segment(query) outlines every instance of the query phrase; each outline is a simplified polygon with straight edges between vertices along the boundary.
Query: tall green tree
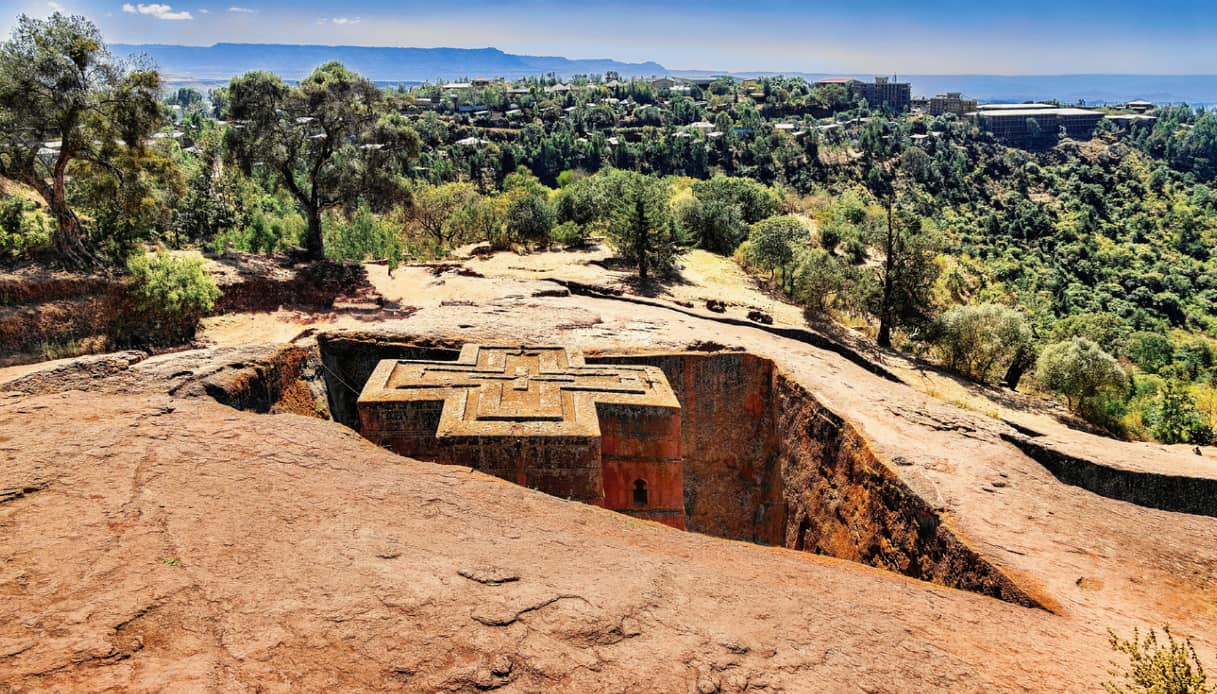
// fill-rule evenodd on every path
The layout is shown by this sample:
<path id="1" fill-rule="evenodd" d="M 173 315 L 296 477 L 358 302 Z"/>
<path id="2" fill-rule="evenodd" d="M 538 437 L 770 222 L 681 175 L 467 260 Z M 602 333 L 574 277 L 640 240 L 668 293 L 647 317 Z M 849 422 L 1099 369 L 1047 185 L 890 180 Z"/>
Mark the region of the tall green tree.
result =
<path id="1" fill-rule="evenodd" d="M 879 291 L 873 302 L 873 311 L 880 321 L 876 342 L 882 347 L 891 347 L 892 327 L 924 318 L 929 306 L 929 292 L 937 273 L 933 260 L 933 244 L 917 211 L 918 193 L 915 180 L 904 168 L 905 134 L 898 126 L 890 125 L 881 119 L 874 118 L 867 122 L 859 136 L 859 143 L 866 186 L 884 207 L 886 225 L 877 237 L 884 259 L 878 271 Z"/>
<path id="2" fill-rule="evenodd" d="M 623 194 L 610 221 L 608 239 L 626 259 L 637 267 L 639 279 L 645 283 L 653 270 L 667 270 L 675 256 L 677 241 L 676 225 L 670 210 L 668 185 L 663 180 L 634 173 L 627 175 L 623 188 Z"/>
<path id="3" fill-rule="evenodd" d="M 369 80 L 332 61 L 319 67 L 297 86 L 289 86 L 272 74 L 254 71 L 233 79 L 228 88 L 228 118 L 233 121 L 225 139 L 228 152 L 248 172 L 259 166 L 291 194 L 307 222 L 305 248 L 311 258 L 323 258 L 322 212 L 330 208 L 351 207 L 358 198 L 378 206 L 401 200 L 405 196 L 404 173 L 419 154 L 419 137 L 401 114 L 391 107 L 385 95 Z"/>
<path id="4" fill-rule="evenodd" d="M 0 174 L 29 186 L 42 197 L 55 224 L 51 240 L 56 259 L 78 267 L 98 264 L 100 239 L 91 236 L 70 202 L 69 187 L 88 178 L 99 189 L 122 192 L 139 180 L 143 167 L 159 163 L 146 154 L 146 142 L 163 121 L 158 99 L 161 85 L 158 73 L 148 65 L 121 63 L 110 54 L 97 27 L 85 18 L 56 13 L 44 21 L 21 15 L 10 39 L 0 45 Z M 98 185 L 98 177 L 109 177 L 109 185 Z"/>

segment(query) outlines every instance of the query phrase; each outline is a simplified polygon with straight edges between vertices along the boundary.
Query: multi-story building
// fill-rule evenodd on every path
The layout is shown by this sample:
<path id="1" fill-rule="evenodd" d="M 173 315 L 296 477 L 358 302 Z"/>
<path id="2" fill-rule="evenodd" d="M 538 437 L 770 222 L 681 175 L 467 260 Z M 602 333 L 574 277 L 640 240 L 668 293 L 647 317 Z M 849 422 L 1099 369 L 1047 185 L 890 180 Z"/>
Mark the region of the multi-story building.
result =
<path id="1" fill-rule="evenodd" d="M 873 82 L 865 82 L 852 78 L 830 78 L 815 82 L 816 86 L 838 85 L 843 86 L 847 89 L 852 97 L 864 99 L 870 108 L 885 108 L 895 112 L 909 111 L 912 101 L 911 84 L 898 82 L 891 78 L 883 77 L 876 77 Z"/>
<path id="2" fill-rule="evenodd" d="M 1104 116 L 1103 112 L 1069 107 L 1062 108 L 1047 104 L 1030 103 L 1026 104 L 1001 104 L 981 105 L 974 114 L 980 124 L 991 132 L 998 139 L 1017 147 L 1049 147 L 1056 143 L 1062 135 L 1075 139 L 1090 139 L 1097 125 Z"/>
<path id="3" fill-rule="evenodd" d="M 928 100 L 927 109 L 929 114 L 937 116 L 949 113 L 961 116 L 968 113 L 976 111 L 978 107 L 977 101 L 973 99 L 964 99 L 960 92 L 949 92 L 932 97 Z"/>

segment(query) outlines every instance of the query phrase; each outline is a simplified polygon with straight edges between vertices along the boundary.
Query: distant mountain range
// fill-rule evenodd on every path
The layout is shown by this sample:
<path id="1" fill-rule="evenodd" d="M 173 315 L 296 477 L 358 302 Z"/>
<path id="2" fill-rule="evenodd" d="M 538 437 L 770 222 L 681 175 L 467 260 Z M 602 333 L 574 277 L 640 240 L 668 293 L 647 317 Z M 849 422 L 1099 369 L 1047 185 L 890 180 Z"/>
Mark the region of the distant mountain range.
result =
<path id="1" fill-rule="evenodd" d="M 382 82 L 417 82 L 479 77 L 515 78 L 555 73 L 564 77 L 576 74 L 600 74 L 615 70 L 623 76 L 667 75 L 667 69 L 655 62 L 629 63 L 606 59 L 576 59 L 508 54 L 498 49 L 421 48 L 218 43 L 210 46 L 148 45 L 112 44 L 112 51 L 120 55 L 144 53 L 154 60 L 169 81 L 180 82 L 227 80 L 232 76 L 252 70 L 267 70 L 289 80 L 297 80 L 306 76 L 317 66 L 331 60 L 337 60 L 368 78 Z"/>
<path id="2" fill-rule="evenodd" d="M 671 70 L 656 62 L 627 63 L 610 59 L 573 59 L 551 56 L 530 56 L 506 53 L 498 49 L 365 47 L 307 45 L 218 43 L 210 46 L 148 45 L 115 44 L 110 47 L 118 55 L 145 54 L 154 59 L 169 82 L 179 84 L 220 82 L 250 70 L 267 70 L 289 80 L 299 80 L 323 62 L 335 60 L 380 83 L 410 83 L 480 77 L 504 77 L 510 79 L 554 73 L 561 77 L 616 71 L 624 77 L 670 76 L 689 77 L 725 74 L 742 78 L 778 73 L 739 72 L 731 73 L 709 70 Z M 1217 105 L 1217 75 L 1039 75 L 1017 76 L 966 75 L 912 75 L 899 75 L 899 80 L 911 82 L 914 95 L 927 96 L 954 90 L 984 102 L 1020 101 L 1054 99 L 1070 103 L 1082 100 L 1088 104 L 1117 103 L 1141 98 L 1160 103 L 1189 103 L 1195 105 Z M 822 73 L 786 72 L 786 76 L 800 76 L 813 80 L 833 75 Z M 872 79 L 870 74 L 856 73 L 859 79 Z"/>

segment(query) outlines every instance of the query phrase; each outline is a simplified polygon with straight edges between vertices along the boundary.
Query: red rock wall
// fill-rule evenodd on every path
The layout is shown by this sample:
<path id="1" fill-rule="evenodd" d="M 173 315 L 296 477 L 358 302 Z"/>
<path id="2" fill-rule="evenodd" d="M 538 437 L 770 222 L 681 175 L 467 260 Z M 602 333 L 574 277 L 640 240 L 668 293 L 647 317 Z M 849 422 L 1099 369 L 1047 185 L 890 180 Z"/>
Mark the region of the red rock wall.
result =
<path id="1" fill-rule="evenodd" d="M 972 591 L 1027 606 L 1040 606 L 1039 602 L 969 548 L 941 523 L 939 515 L 876 457 L 858 431 L 787 376 L 776 373 L 774 406 L 778 415 L 779 449 L 788 513 L 784 545 L 789 548 L 851 560 L 942 585 Z"/>
<path id="2" fill-rule="evenodd" d="M 776 432 L 772 410 L 772 362 L 747 353 L 687 354 L 602 356 L 587 359 L 591 363 L 647 364 L 662 369 L 682 406 L 682 452 L 684 459 L 684 500 L 687 530 L 721 537 L 777 545 L 783 544 L 785 515 L 780 472 L 776 464 Z"/>
<path id="3" fill-rule="evenodd" d="M 603 506 L 610 509 L 664 523 L 676 528 L 685 529 L 684 489 L 681 430 L 682 420 L 680 413 L 658 408 L 652 408 L 600 405 L 598 410 L 601 433 L 601 453 L 604 493 Z M 635 497 L 635 483 L 640 480 L 645 483 L 646 503 L 637 503 Z"/>

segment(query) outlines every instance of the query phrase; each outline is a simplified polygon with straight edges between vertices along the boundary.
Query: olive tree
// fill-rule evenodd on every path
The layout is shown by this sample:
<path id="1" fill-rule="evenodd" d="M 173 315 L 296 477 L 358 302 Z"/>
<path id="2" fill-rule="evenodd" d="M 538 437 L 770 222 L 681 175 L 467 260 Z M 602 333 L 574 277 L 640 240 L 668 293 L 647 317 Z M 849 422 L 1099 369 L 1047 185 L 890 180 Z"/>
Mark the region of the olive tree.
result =
<path id="1" fill-rule="evenodd" d="M 1086 400 L 1106 391 L 1120 390 L 1126 383 L 1126 375 L 1114 358 L 1089 339 L 1076 337 L 1067 341 L 1055 343 L 1044 348 L 1037 362 L 1036 373 L 1038 379 L 1045 388 L 1065 396 L 1071 409 L 1077 410 Z"/>
<path id="2" fill-rule="evenodd" d="M 749 254 L 760 267 L 771 272 L 776 270 L 781 272 L 782 286 L 788 292 L 791 288 L 791 278 L 790 267 L 795 259 L 797 250 L 801 247 L 806 247 L 809 237 L 809 229 L 795 216 L 781 216 L 768 218 L 752 225 L 749 238 Z"/>
<path id="3" fill-rule="evenodd" d="M 85 18 L 57 13 L 44 20 L 20 16 L 9 40 L 0 44 L 0 175 L 30 186 L 44 201 L 55 225 L 50 241 L 57 259 L 76 266 L 97 265 L 99 239 L 91 237 L 70 202 L 70 187 L 88 183 L 122 201 L 126 188 L 136 183 L 145 167 L 162 163 L 145 154 L 146 144 L 163 121 L 158 99 L 161 86 L 159 74 L 147 65 L 116 60 L 109 52 L 97 27 Z M 100 176 L 109 179 L 109 184 L 98 184 Z"/>
<path id="4" fill-rule="evenodd" d="M 294 87 L 272 74 L 254 71 L 233 79 L 228 88 L 228 116 L 232 123 L 225 140 L 228 151 L 247 173 L 260 167 L 291 194 L 307 222 L 304 244 L 309 256 L 319 260 L 324 254 L 321 223 L 324 210 L 352 206 L 358 198 L 382 205 L 405 197 L 404 174 L 419 152 L 419 138 L 403 116 L 389 105 L 386 95 L 369 80 L 350 71 L 336 61 L 322 65 Z"/>
<path id="5" fill-rule="evenodd" d="M 951 368 L 974 380 L 987 382 L 997 375 L 998 370 L 1007 366 L 1029 347 L 1032 340 L 1032 333 L 1022 314 L 1013 308 L 992 304 L 957 307 L 944 314 L 938 321 L 936 346 L 942 360 Z"/>

